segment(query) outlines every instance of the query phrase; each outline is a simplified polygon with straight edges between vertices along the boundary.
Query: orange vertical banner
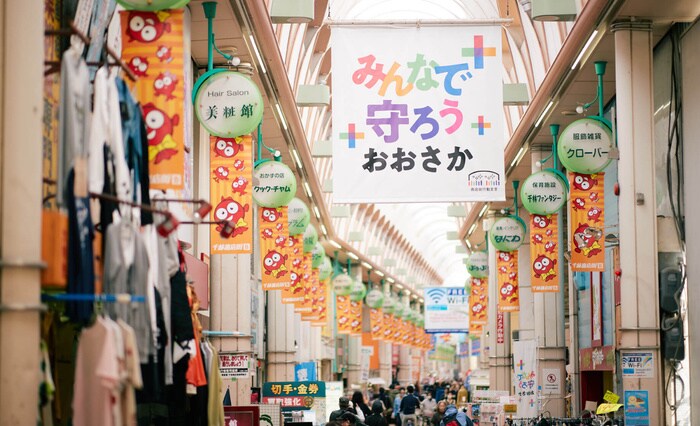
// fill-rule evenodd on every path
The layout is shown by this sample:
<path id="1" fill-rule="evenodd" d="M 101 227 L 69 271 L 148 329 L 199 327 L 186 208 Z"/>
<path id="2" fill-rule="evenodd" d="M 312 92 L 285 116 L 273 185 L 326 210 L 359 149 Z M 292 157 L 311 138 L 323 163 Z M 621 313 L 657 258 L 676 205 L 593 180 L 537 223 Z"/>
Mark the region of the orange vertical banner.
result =
<path id="1" fill-rule="evenodd" d="M 282 303 L 289 304 L 295 304 L 303 301 L 304 289 L 301 280 L 301 271 L 303 243 L 302 237 L 298 235 L 296 236 L 289 236 L 287 242 L 287 251 L 290 268 L 290 285 L 282 289 Z"/>
<path id="2" fill-rule="evenodd" d="M 402 342 L 402 319 L 397 316 L 393 316 L 393 324 L 392 328 L 393 334 L 392 341 L 397 344 L 403 343 Z"/>
<path id="3" fill-rule="evenodd" d="M 319 287 L 317 295 L 317 298 L 314 303 L 314 309 L 316 313 L 316 318 L 311 322 L 313 326 L 322 326 L 326 325 L 327 316 L 328 294 L 328 288 L 330 284 L 330 279 L 328 278 L 324 280 L 319 280 Z"/>
<path id="4" fill-rule="evenodd" d="M 560 260 L 558 258 L 559 251 L 558 244 L 558 214 L 544 216 L 532 214 L 531 218 L 530 235 L 531 279 L 532 292 L 559 292 L 559 269 L 557 265 Z"/>
<path id="5" fill-rule="evenodd" d="M 350 300 L 351 330 L 351 335 L 362 335 L 362 301 L 354 301 Z"/>
<path id="6" fill-rule="evenodd" d="M 258 220 L 260 231 L 260 249 L 262 278 L 261 278 L 263 290 L 269 290 L 282 289 L 290 286 L 291 282 L 290 265 L 287 245 L 288 237 L 287 206 L 275 208 L 262 208 L 258 209 L 259 216 Z"/>
<path id="7" fill-rule="evenodd" d="M 385 312 L 383 312 L 382 332 L 383 338 L 381 339 L 387 342 L 391 342 L 393 337 L 393 330 L 392 332 L 393 324 L 393 315 Z"/>
<path id="8" fill-rule="evenodd" d="M 498 312 L 510 312 L 519 311 L 519 298 L 518 275 L 518 250 L 511 252 L 507 252 L 497 251 L 497 274 L 498 296 Z"/>
<path id="9" fill-rule="evenodd" d="M 300 269 L 301 283 L 303 290 L 303 299 L 300 301 L 295 303 L 295 312 L 309 314 L 312 310 L 312 302 L 310 293 L 311 293 L 313 284 L 312 281 L 312 267 L 311 265 L 312 257 L 311 253 L 303 253 L 301 258 L 302 260 Z"/>
<path id="10" fill-rule="evenodd" d="M 488 280 L 479 278 L 471 278 L 471 291 L 469 299 L 470 325 L 470 334 L 477 326 L 481 326 L 487 323 L 488 301 Z"/>
<path id="11" fill-rule="evenodd" d="M 605 270 L 604 233 L 604 173 L 588 175 L 576 173 L 569 173 L 570 185 L 570 219 L 572 246 L 571 259 L 570 264 L 573 271 L 592 272 L 601 272 Z"/>
<path id="12" fill-rule="evenodd" d="M 351 309 L 349 296 L 336 296 L 336 310 L 337 332 L 340 334 L 351 334 L 351 314 L 350 309 Z"/>
<path id="13" fill-rule="evenodd" d="M 149 171 L 150 185 L 151 189 L 180 190 L 184 188 L 185 144 L 185 102 L 189 102 L 190 93 L 184 89 L 184 67 L 189 65 L 190 57 L 184 58 L 183 10 L 174 9 L 155 12 L 135 11 L 122 11 L 120 16 L 122 32 L 122 59 L 139 79 L 132 85 L 136 92 L 136 97 L 142 106 L 148 144 Z"/>
<path id="14" fill-rule="evenodd" d="M 212 254 L 237 254 L 252 253 L 252 194 L 248 185 L 252 178 L 252 139 L 250 135 L 228 139 L 210 136 L 210 199 L 213 206 L 209 219 L 214 222 L 227 221 L 233 222 L 235 228 L 230 238 L 224 238 L 218 233 L 224 225 L 218 224 L 211 225 L 210 240 Z"/>
<path id="15" fill-rule="evenodd" d="M 310 284 L 305 298 L 310 308 L 309 312 L 302 313 L 302 320 L 312 322 L 318 320 L 319 316 L 319 309 L 318 300 L 321 294 L 320 289 L 319 273 L 318 269 L 313 269 L 312 267 L 310 277 Z"/>
<path id="16" fill-rule="evenodd" d="M 381 308 L 370 308 L 371 337 L 374 340 L 382 340 L 384 336 L 383 335 L 383 326 L 384 316 Z"/>

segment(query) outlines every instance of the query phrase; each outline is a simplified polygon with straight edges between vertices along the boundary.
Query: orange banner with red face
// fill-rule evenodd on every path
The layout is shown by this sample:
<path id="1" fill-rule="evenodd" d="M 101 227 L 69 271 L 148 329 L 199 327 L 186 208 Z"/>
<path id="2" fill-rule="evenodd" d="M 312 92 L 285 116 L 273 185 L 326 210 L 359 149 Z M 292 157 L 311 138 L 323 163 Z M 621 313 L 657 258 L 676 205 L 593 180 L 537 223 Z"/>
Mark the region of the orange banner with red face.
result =
<path id="1" fill-rule="evenodd" d="M 488 279 L 475 278 L 471 278 L 471 289 L 469 299 L 469 311 L 470 315 L 469 320 L 469 329 L 471 333 L 479 327 L 487 323 L 488 301 Z"/>
<path id="2" fill-rule="evenodd" d="M 318 321 L 319 317 L 319 308 L 320 310 L 319 299 L 321 296 L 321 284 L 319 278 L 319 273 L 318 269 L 311 269 L 309 290 L 304 299 L 310 304 L 311 312 L 302 313 L 302 320 L 309 321 L 309 322 Z"/>
<path id="3" fill-rule="evenodd" d="M 381 308 L 370 308 L 371 337 L 374 340 L 383 340 L 384 336 L 383 335 L 384 328 L 383 326 L 384 316 Z"/>
<path id="4" fill-rule="evenodd" d="M 287 240 L 287 254 L 289 255 L 290 279 L 290 286 L 282 288 L 282 303 L 289 304 L 303 303 L 304 289 L 302 281 L 301 268 L 303 257 L 303 241 L 300 235 L 296 236 L 289 236 Z"/>
<path id="5" fill-rule="evenodd" d="M 276 208 L 258 208 L 259 215 L 258 220 L 260 231 L 260 249 L 262 278 L 261 278 L 263 290 L 277 290 L 285 288 L 291 285 L 290 263 L 287 245 L 288 238 L 287 217 L 287 206 Z"/>
<path id="6" fill-rule="evenodd" d="M 184 186 L 186 105 L 189 101 L 190 91 L 185 89 L 186 82 L 184 76 L 185 66 L 189 66 L 189 57 L 185 58 L 185 43 L 183 29 L 183 10 L 164 10 L 157 12 L 133 11 L 122 11 L 120 16 L 122 32 L 122 59 L 138 79 L 132 86 L 141 105 L 145 124 L 148 149 L 150 188 L 154 189 L 171 190 L 182 190 Z"/>
<path id="7" fill-rule="evenodd" d="M 351 307 L 350 300 L 349 296 L 336 296 L 336 312 L 337 332 L 340 334 L 351 334 L 351 323 L 352 322 L 351 315 Z"/>
<path id="8" fill-rule="evenodd" d="M 311 293 L 313 288 L 312 273 L 312 257 L 311 253 L 303 253 L 300 270 L 301 281 L 301 285 L 303 289 L 303 299 L 299 302 L 295 303 L 295 312 L 305 314 L 310 314 L 313 310 Z"/>
<path id="9" fill-rule="evenodd" d="M 220 234 L 224 226 L 221 222 L 211 226 L 210 236 L 211 254 L 237 254 L 252 253 L 252 235 L 253 223 L 252 194 L 248 182 L 252 181 L 252 139 L 250 134 L 236 138 L 226 139 L 210 136 L 210 198 L 213 208 L 210 215 L 210 220 L 214 222 L 230 221 L 234 226 L 233 231 L 228 239 Z M 260 234 L 263 239 L 273 231 L 266 231 Z"/>
<path id="10" fill-rule="evenodd" d="M 558 214 L 542 216 L 533 214 L 531 217 L 530 236 L 531 284 L 533 293 L 540 292 L 559 292 L 559 270 L 558 265 L 559 261 L 558 232 Z"/>
<path id="11" fill-rule="evenodd" d="M 511 252 L 496 251 L 497 263 L 498 306 L 498 311 L 503 312 L 510 312 L 519 311 L 519 297 L 518 274 L 518 250 Z"/>
<path id="12" fill-rule="evenodd" d="M 382 340 L 386 342 L 393 342 L 393 315 L 385 312 L 383 312 L 382 329 L 382 336 L 383 334 Z"/>
<path id="13" fill-rule="evenodd" d="M 604 173 L 588 175 L 576 173 L 569 173 L 570 185 L 570 220 L 572 244 L 571 259 L 570 264 L 573 271 L 604 271 L 605 267 L 604 233 Z"/>
<path id="14" fill-rule="evenodd" d="M 351 299 L 350 305 L 351 325 L 350 323 L 351 331 L 352 335 L 362 335 L 362 301 L 352 301 Z"/>
<path id="15" fill-rule="evenodd" d="M 311 323 L 314 326 L 325 326 L 327 319 L 327 311 L 329 292 L 330 282 L 330 278 L 323 280 L 319 280 L 319 290 L 318 288 L 317 298 L 314 303 L 314 311 L 316 314 L 316 319 L 312 320 Z"/>

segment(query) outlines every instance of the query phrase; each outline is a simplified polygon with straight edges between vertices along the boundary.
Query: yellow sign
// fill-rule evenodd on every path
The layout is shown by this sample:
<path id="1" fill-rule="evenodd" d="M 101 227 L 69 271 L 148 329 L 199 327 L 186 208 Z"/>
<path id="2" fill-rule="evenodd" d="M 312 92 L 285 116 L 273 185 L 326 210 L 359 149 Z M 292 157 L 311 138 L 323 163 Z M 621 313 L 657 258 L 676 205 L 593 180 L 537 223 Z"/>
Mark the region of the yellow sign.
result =
<path id="1" fill-rule="evenodd" d="M 504 413 L 510 413 L 512 414 L 517 413 L 517 404 L 505 404 L 503 405 Z"/>
<path id="2" fill-rule="evenodd" d="M 623 406 L 623 404 L 619 404 L 607 403 L 608 404 L 603 404 L 599 405 L 596 411 L 596 414 L 604 414 L 617 411 L 617 410 Z"/>
<path id="3" fill-rule="evenodd" d="M 620 396 L 608 390 L 604 395 L 603 399 L 607 402 L 611 404 L 617 404 L 620 398 Z"/>

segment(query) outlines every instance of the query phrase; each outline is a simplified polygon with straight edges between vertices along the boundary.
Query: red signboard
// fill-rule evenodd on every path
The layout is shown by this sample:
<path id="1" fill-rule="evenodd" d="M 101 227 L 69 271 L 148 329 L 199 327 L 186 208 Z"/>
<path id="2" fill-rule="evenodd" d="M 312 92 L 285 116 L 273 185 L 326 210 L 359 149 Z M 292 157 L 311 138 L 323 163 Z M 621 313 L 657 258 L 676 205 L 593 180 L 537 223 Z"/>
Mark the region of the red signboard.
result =
<path id="1" fill-rule="evenodd" d="M 504 342 L 504 316 L 503 312 L 498 312 L 497 315 L 497 343 L 499 344 L 503 344 Z"/>
<path id="2" fill-rule="evenodd" d="M 259 406 L 224 406 L 224 424 L 226 425 L 233 424 L 237 426 L 259 426 Z"/>

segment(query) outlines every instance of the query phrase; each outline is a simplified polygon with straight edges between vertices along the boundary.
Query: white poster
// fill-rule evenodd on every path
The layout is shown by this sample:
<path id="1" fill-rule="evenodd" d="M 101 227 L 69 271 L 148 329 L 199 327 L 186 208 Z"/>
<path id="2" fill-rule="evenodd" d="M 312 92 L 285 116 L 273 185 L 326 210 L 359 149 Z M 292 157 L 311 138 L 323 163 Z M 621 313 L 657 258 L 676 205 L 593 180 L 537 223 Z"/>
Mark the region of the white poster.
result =
<path id="1" fill-rule="evenodd" d="M 221 377 L 224 379 L 235 378 L 248 378 L 250 373 L 249 356 L 245 355 L 225 353 L 219 353 L 219 365 Z"/>
<path id="2" fill-rule="evenodd" d="M 561 369 L 542 369 L 542 375 L 543 379 L 542 392 L 543 395 L 558 395 L 561 391 Z"/>
<path id="3" fill-rule="evenodd" d="M 513 354 L 514 370 L 514 375 L 513 380 L 515 388 L 515 393 L 518 400 L 518 417 L 536 417 L 538 409 L 537 393 L 538 385 L 536 357 L 537 346 L 535 340 L 523 340 L 513 342 L 512 350 Z"/>
<path id="4" fill-rule="evenodd" d="M 502 91 L 501 28 L 497 26 L 457 27 L 414 26 L 403 28 L 334 27 L 332 31 L 333 155 L 333 194 L 335 203 L 443 202 L 505 200 L 503 104 Z"/>
<path id="5" fill-rule="evenodd" d="M 468 295 L 464 287 L 424 287 L 425 313 L 425 331 L 429 333 L 453 333 L 468 332 L 469 328 L 469 314 Z"/>

